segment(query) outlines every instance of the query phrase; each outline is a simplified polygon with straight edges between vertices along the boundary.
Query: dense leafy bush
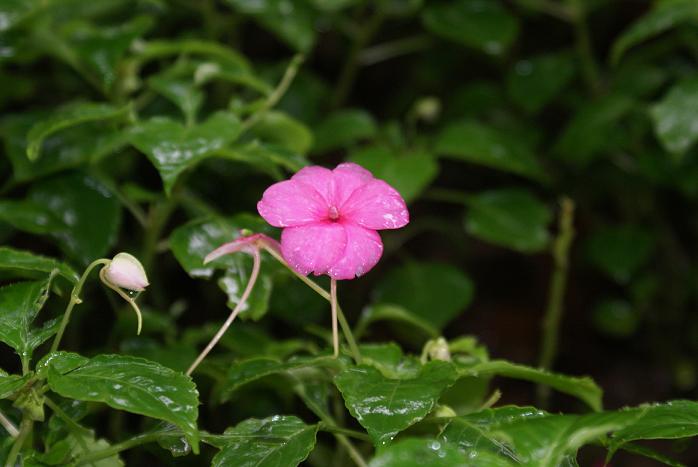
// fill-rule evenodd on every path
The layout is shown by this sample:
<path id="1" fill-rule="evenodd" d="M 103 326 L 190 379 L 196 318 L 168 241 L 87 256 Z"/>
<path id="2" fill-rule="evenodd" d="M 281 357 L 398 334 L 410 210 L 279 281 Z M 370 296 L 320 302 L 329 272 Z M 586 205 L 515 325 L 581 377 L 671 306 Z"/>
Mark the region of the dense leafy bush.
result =
<path id="1" fill-rule="evenodd" d="M 335 466 L 531 466 L 614 465 L 697 465 L 698 454 L 689 439 L 698 434 L 697 353 L 695 210 L 698 193 L 698 2 L 694 0 L 621 1 L 603 0 L 254 0 L 0 0 L 0 135 L 2 139 L 0 219 L 0 341 L 4 343 L 0 360 L 0 456 L 8 466 L 96 465 Z M 266 188 L 308 165 L 334 166 L 343 161 L 356 162 L 396 188 L 408 204 L 412 221 L 403 229 L 383 234 L 383 261 L 365 276 L 339 284 L 341 352 L 333 357 L 328 277 L 308 278 L 289 269 L 267 236 L 246 239 L 243 250 L 205 263 L 203 258 L 224 243 L 255 233 L 278 238 L 279 232 L 258 216 L 255 206 Z M 226 304 L 241 314 L 201 363 L 191 364 L 227 318 Z M 607 410 L 595 378 L 608 385 Z"/>

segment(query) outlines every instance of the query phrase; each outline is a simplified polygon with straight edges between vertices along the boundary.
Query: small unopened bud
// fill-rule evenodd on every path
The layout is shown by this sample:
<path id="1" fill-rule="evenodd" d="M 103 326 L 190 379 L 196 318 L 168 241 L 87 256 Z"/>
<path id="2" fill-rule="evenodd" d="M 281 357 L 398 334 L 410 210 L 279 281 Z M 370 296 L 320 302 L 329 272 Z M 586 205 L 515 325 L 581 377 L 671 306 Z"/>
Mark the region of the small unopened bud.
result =
<path id="1" fill-rule="evenodd" d="M 449 349 L 448 343 L 442 336 L 436 339 L 429 342 L 427 349 L 428 354 L 430 359 L 432 360 L 451 361 L 451 355 Z"/>
<path id="2" fill-rule="evenodd" d="M 439 99 L 434 97 L 424 97 L 417 101 L 414 106 L 414 112 L 418 119 L 422 120 L 429 123 L 433 123 L 438 117 L 441 111 L 441 103 Z"/>
<path id="3" fill-rule="evenodd" d="M 105 268 L 104 277 L 111 284 L 121 288 L 138 292 L 142 292 L 149 285 L 145 270 L 137 258 L 127 253 L 122 253 L 117 254 Z"/>

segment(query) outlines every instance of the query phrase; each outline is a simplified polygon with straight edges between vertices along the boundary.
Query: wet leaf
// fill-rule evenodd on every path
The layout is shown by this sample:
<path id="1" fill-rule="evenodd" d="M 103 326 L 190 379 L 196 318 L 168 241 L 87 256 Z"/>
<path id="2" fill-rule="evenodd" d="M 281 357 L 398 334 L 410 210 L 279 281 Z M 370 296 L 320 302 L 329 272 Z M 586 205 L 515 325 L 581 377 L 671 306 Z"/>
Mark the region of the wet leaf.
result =
<path id="1" fill-rule="evenodd" d="M 141 358 L 117 355 L 99 355 L 91 359 L 85 358 L 78 360 L 64 353 L 56 353 L 48 363 L 48 384 L 51 390 L 64 397 L 86 401 L 102 402 L 114 408 L 170 422 L 181 428 L 192 445 L 194 452 L 198 453 L 199 432 L 196 425 L 198 414 L 198 393 L 191 378 L 156 363 Z M 65 357 L 69 359 L 69 366 L 65 367 L 62 361 Z"/>
<path id="2" fill-rule="evenodd" d="M 517 18 L 513 16 L 496 0 L 455 0 L 447 3 L 428 4 L 422 14 L 422 20 L 426 29 L 439 36 L 482 51 L 492 55 L 499 55 L 506 51 L 518 35 L 519 25 Z"/>
<path id="3" fill-rule="evenodd" d="M 160 174 L 163 181 L 165 192 L 169 195 L 180 174 L 234 141 L 240 133 L 241 127 L 239 119 L 233 113 L 223 112 L 218 112 L 209 117 L 206 121 L 194 126 L 185 126 L 180 123 L 165 117 L 154 117 L 147 121 L 138 123 L 130 128 L 131 143 L 140 151 L 146 154 Z"/>
<path id="4" fill-rule="evenodd" d="M 380 451 L 377 456 L 372 459 L 367 467 L 498 467 L 508 467 L 509 465 L 495 459 L 491 460 L 487 454 L 475 456 L 470 459 L 463 456 L 456 446 L 439 440 L 424 438 L 406 438 Z"/>
<path id="5" fill-rule="evenodd" d="M 228 429 L 221 435 L 211 440 L 222 450 L 213 458 L 211 466 L 216 467 L 277 467 L 296 466 L 306 459 L 315 446 L 318 425 L 307 425 L 301 420 L 294 416 L 282 416 L 278 415 L 263 419 L 248 419 L 233 427 Z"/>
<path id="6" fill-rule="evenodd" d="M 407 379 L 388 379 L 376 369 L 365 365 L 347 369 L 335 377 L 335 383 L 342 394 L 348 410 L 368 432 L 377 447 L 388 445 L 397 434 L 423 418 L 433 409 L 442 392 L 456 381 L 456 369 L 448 362 L 434 361 L 426 364 L 416 377 Z"/>
<path id="7" fill-rule="evenodd" d="M 26 251 L 15 249 L 10 247 L 2 246 L 0 249 L 0 269 L 12 269 L 24 271 L 31 271 L 43 273 L 49 273 L 55 270 L 63 277 L 73 283 L 76 283 L 79 278 L 78 274 L 69 266 L 52 258 L 39 255 Z"/>
<path id="8" fill-rule="evenodd" d="M 618 62 L 627 50 L 646 40 L 659 35 L 664 32 L 685 23 L 691 23 L 698 24 L 698 4 L 692 0 L 657 1 L 654 7 L 632 25 L 616 39 L 611 52 L 611 58 L 612 62 Z"/>
<path id="9" fill-rule="evenodd" d="M 680 82 L 672 87 L 666 95 L 650 109 L 656 135 L 666 150 L 677 155 L 683 155 L 698 139 L 698 128 L 695 124 L 695 109 L 698 104 L 698 78 Z M 698 11 L 696 15 L 698 21 Z"/>
<path id="10" fill-rule="evenodd" d="M 110 120 L 122 118 L 130 112 L 130 106 L 118 107 L 102 103 L 93 103 L 85 102 L 70 104 L 58 110 L 48 118 L 33 125 L 27 134 L 26 138 L 27 142 L 27 157 L 32 161 L 38 159 L 42 148 L 42 144 L 46 138 L 55 133 L 67 128 L 89 122 Z"/>
<path id="11" fill-rule="evenodd" d="M 315 143 L 313 147 L 313 152 L 321 154 L 342 148 L 348 147 L 362 140 L 370 138 L 375 134 L 377 129 L 376 124 L 372 116 L 364 110 L 356 109 L 345 109 L 333 113 L 326 117 L 321 122 L 315 129 Z"/>
<path id="12" fill-rule="evenodd" d="M 468 210 L 465 220 L 466 230 L 472 235 L 486 241 L 522 252 L 533 253 L 541 251 L 547 247 L 549 240 L 548 226 L 552 218 L 552 214 L 549 208 L 528 191 L 517 189 L 500 189 L 485 192 L 474 195 L 468 198 Z"/>
<path id="13" fill-rule="evenodd" d="M 97 258 L 104 257 L 115 240 L 120 222 L 121 214 L 120 203 L 112 193 L 100 182 L 88 175 L 77 173 L 71 173 L 33 184 L 27 200 L 49 212 L 46 216 L 54 214 L 49 223 L 40 226 L 51 225 L 51 230 L 47 233 L 56 239 L 63 250 L 71 257 L 86 265 Z M 45 216 L 37 217 L 38 222 Z"/>
<path id="14" fill-rule="evenodd" d="M 450 321 L 463 311 L 471 303 L 474 293 L 473 281 L 460 270 L 448 264 L 436 263 L 422 263 L 411 261 L 388 272 L 378 284 L 375 291 L 375 301 L 379 303 L 399 305 L 415 315 L 420 319 L 431 324 L 434 328 L 441 329 Z"/>
<path id="15" fill-rule="evenodd" d="M 512 100 L 529 113 L 536 113 L 560 93 L 573 77 L 575 70 L 573 58 L 570 54 L 563 53 L 541 55 L 518 61 L 507 76 L 507 90 Z"/>
<path id="16" fill-rule="evenodd" d="M 42 281 L 31 281 L 14 283 L 0 288 L 0 340 L 14 349 L 23 361 L 28 364 L 34 350 L 52 335 L 33 328 L 32 324 L 49 296 L 50 278 Z"/>
<path id="17" fill-rule="evenodd" d="M 386 181 L 398 191 L 408 203 L 418 197 L 421 193 L 435 178 L 438 172 L 438 164 L 434 157 L 427 153 L 421 152 L 407 152 L 399 154 L 385 146 L 373 146 L 353 152 L 349 157 L 349 160 L 358 164 L 372 172 L 375 177 Z"/>
<path id="18" fill-rule="evenodd" d="M 440 132 L 436 140 L 434 149 L 436 153 L 450 158 L 476 164 L 538 180 L 546 178 L 542 168 L 529 148 L 519 140 L 506 133 L 473 121 L 463 121 L 450 125 Z"/>

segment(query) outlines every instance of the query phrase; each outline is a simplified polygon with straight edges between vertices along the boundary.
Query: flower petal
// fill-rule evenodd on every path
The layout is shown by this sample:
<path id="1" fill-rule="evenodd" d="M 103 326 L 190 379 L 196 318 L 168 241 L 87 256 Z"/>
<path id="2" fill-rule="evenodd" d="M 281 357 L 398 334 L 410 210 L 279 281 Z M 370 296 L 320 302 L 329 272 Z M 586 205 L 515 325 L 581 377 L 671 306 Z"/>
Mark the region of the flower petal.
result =
<path id="1" fill-rule="evenodd" d="M 347 237 L 344 227 L 340 223 L 326 222 L 320 222 L 313 224 L 287 228 L 282 232 L 281 241 L 282 255 L 292 268 L 301 274 L 315 273 L 317 275 L 325 274 L 330 267 L 339 259 L 345 249 Z"/>
<path id="2" fill-rule="evenodd" d="M 356 190 L 374 179 L 373 175 L 369 171 L 354 163 L 342 163 L 333 170 L 334 189 L 332 201 L 334 206 L 338 208 L 342 206 Z"/>
<path id="3" fill-rule="evenodd" d="M 325 201 L 326 210 L 333 198 L 333 174 L 331 170 L 320 166 L 309 166 L 303 168 L 291 177 L 291 180 L 301 182 L 315 189 L 323 198 Z"/>
<path id="4" fill-rule="evenodd" d="M 138 259 L 127 253 L 122 252 L 113 257 L 105 269 L 105 277 L 110 283 L 121 288 L 139 292 L 143 291 L 149 284 L 144 268 Z"/>
<path id="5" fill-rule="evenodd" d="M 394 229 L 402 227 L 409 222 L 409 213 L 402 197 L 397 191 L 384 181 L 375 179 L 354 192 L 346 202 L 340 208 L 342 219 L 356 223 L 366 228 L 375 230 L 386 229 Z"/>
<path id="6" fill-rule="evenodd" d="M 362 275 L 366 273 L 376 265 L 382 255 L 383 249 L 383 245 L 379 234 L 374 230 L 367 229 L 360 226 L 349 223 L 343 224 L 346 234 L 346 246 L 342 255 L 338 261 L 329 268 L 328 273 L 331 277 L 338 280 L 351 279 Z"/>
<path id="7" fill-rule="evenodd" d="M 267 188 L 257 206 L 259 214 L 270 224 L 276 227 L 283 227 L 304 225 L 326 219 L 327 215 L 327 204 L 324 198 L 312 187 L 304 183 L 292 179 L 285 181 L 279 182 Z"/>

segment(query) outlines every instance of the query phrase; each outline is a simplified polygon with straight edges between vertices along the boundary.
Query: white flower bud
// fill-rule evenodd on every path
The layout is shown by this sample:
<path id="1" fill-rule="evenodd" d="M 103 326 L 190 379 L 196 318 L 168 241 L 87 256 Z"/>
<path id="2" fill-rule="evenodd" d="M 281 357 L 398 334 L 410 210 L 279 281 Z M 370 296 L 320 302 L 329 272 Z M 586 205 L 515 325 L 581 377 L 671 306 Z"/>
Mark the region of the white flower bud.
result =
<path id="1" fill-rule="evenodd" d="M 142 292 L 149 285 L 145 270 L 137 258 L 127 253 L 122 252 L 116 255 L 105 269 L 104 274 L 104 278 L 111 284 L 121 288 L 138 292 Z"/>

